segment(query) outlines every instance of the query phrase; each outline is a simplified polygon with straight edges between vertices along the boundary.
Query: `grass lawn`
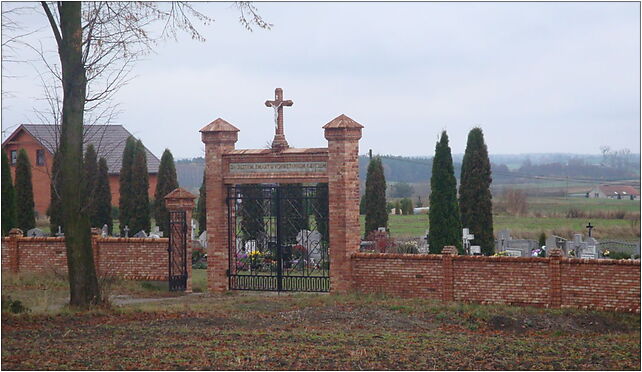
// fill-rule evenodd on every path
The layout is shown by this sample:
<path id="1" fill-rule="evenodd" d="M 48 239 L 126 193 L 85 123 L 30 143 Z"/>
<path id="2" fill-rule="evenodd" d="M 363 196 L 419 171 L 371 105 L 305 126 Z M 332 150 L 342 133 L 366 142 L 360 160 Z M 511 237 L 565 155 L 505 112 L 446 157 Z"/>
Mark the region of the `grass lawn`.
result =
<path id="1" fill-rule="evenodd" d="M 596 370 L 640 370 L 640 315 L 565 309 L 549 309 L 452 303 L 444 304 L 430 300 L 393 298 L 379 295 L 344 295 L 284 294 L 235 292 L 224 295 L 201 294 L 184 295 L 79 313 L 63 310 L 45 313 L 35 311 L 25 314 L 2 313 L 2 369 L 169 369 L 173 370 L 192 369 L 261 370 L 270 369 L 306 370 L 411 369 L 415 370 L 496 369 L 514 370 L 569 369 Z M 147 284 L 123 281 L 113 284 L 113 294 L 161 294 L 165 292 Z M 3 296 L 13 296 L 46 280 L 32 277 L 10 278 L 7 286 L 3 276 Z M 195 270 L 195 285 L 205 278 L 201 270 Z M 66 283 L 58 278 L 56 286 L 63 288 Z"/>
<path id="2" fill-rule="evenodd" d="M 593 231 L 593 236 L 599 239 L 611 239 L 631 241 L 639 240 L 640 236 L 639 221 L 634 221 L 615 219 L 594 219 L 578 218 L 513 216 L 497 215 L 493 217 L 495 234 L 503 229 L 510 229 L 513 237 L 517 237 L 537 239 L 540 233 L 544 232 L 547 236 L 553 234 L 571 238 L 573 233 L 581 233 L 585 235 L 587 231 L 585 227 L 589 221 L 596 227 Z M 389 215 L 389 228 L 392 236 L 396 238 L 412 238 L 425 237 L 429 224 L 428 215 L 424 214 L 417 215 Z M 361 232 L 362 236 L 365 229 L 365 216 L 360 216 Z"/>

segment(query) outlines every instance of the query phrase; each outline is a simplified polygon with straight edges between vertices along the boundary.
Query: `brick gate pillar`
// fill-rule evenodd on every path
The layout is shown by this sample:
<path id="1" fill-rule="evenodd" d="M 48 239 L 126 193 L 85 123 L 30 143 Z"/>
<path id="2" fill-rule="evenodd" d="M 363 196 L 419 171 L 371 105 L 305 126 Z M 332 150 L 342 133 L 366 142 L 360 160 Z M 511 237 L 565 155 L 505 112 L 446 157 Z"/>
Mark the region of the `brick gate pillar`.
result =
<path id="1" fill-rule="evenodd" d="M 164 198 L 166 207 L 169 212 L 185 211 L 186 216 L 185 220 L 187 224 L 186 233 L 186 242 L 187 260 L 186 264 L 187 270 L 187 276 L 186 293 L 192 293 L 192 287 L 192 226 L 191 222 L 193 209 L 195 204 L 194 200 L 198 197 L 184 189 L 179 187 L 168 194 Z M 180 239 L 180 236 L 173 236 L 172 239 Z M 172 229 L 170 228 L 169 234 L 173 233 Z"/>
<path id="2" fill-rule="evenodd" d="M 358 146 L 362 133 L 362 125 L 342 114 L 324 126 L 325 132 L 325 137 L 328 141 L 328 148 L 329 154 L 327 170 L 328 174 L 329 201 L 330 289 L 331 293 L 346 293 L 352 288 L 352 281 L 350 255 L 358 251 L 360 243 L 359 208 L 359 185 Z"/>
<path id="3" fill-rule="evenodd" d="M 238 136 L 239 129 L 222 119 L 218 118 L 200 130 L 202 137 L 202 141 L 205 145 L 205 183 L 207 220 L 206 224 L 207 238 L 207 258 L 208 288 L 209 292 L 223 292 L 229 290 L 229 284 L 226 272 L 229 266 L 229 254 L 227 244 L 227 222 L 226 187 L 223 180 L 224 170 L 223 154 L 234 149 Z"/>

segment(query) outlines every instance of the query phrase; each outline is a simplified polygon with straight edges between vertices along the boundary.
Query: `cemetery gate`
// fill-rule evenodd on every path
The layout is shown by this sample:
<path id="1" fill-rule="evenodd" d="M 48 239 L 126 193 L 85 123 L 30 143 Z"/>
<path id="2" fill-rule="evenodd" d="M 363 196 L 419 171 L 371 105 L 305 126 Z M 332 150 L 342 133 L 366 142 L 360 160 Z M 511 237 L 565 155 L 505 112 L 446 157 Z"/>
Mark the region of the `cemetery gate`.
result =
<path id="1" fill-rule="evenodd" d="M 328 292 L 330 287 L 329 266 L 328 221 L 328 184 L 319 184 L 315 186 L 303 186 L 299 184 L 279 185 L 241 185 L 228 187 L 227 205 L 228 209 L 229 289 L 237 290 Z"/>
<path id="2" fill-rule="evenodd" d="M 188 263 L 187 250 L 187 228 L 186 211 L 169 211 L 169 245 L 168 249 L 169 257 L 169 291 L 186 291 L 188 274 L 187 267 Z M 191 265 L 191 256 L 189 264 Z"/>

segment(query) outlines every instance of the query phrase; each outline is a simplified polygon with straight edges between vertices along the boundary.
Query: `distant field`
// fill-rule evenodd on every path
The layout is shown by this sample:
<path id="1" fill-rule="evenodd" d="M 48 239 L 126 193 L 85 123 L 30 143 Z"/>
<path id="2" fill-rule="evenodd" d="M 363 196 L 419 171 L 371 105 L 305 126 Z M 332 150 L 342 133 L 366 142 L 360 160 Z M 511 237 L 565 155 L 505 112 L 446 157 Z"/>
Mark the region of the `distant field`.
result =
<path id="1" fill-rule="evenodd" d="M 581 218 L 550 218 L 499 216 L 494 216 L 494 227 L 495 233 L 503 229 L 510 229 L 513 237 L 531 238 L 536 239 L 542 231 L 548 236 L 552 234 L 571 238 L 573 233 L 581 233 L 586 235 L 587 231 L 585 227 L 589 221 Z M 592 235 L 598 239 L 613 239 L 631 241 L 639 240 L 640 236 L 639 222 L 613 219 L 590 219 L 591 225 L 596 226 Z M 429 225 L 427 215 L 417 215 L 405 216 L 389 215 L 389 228 L 392 236 L 398 238 L 413 238 L 424 237 Z M 362 236 L 365 229 L 365 217 L 360 217 Z"/>
<path id="2" fill-rule="evenodd" d="M 550 197 L 534 198 L 528 198 L 529 211 L 533 212 L 538 211 L 546 213 L 566 213 L 569 209 L 574 208 L 583 211 L 611 211 L 640 212 L 640 201 L 605 199 L 598 199 L 571 197 L 567 198 L 561 197 Z"/>
<path id="3" fill-rule="evenodd" d="M 494 229 L 496 233 L 503 229 L 509 229 L 514 237 L 535 238 L 543 231 L 547 236 L 553 234 L 571 238 L 574 233 L 587 234 L 586 224 L 590 221 L 595 228 L 592 235 L 599 239 L 614 239 L 634 241 L 640 239 L 640 201 L 578 198 L 550 197 L 528 198 L 528 216 L 494 215 Z M 389 215 L 389 227 L 393 237 L 402 238 L 409 238 L 424 237 L 428 228 L 428 215 L 415 215 L 407 216 Z M 570 209 L 586 217 L 574 218 L 565 218 Z M 625 212 L 624 218 L 604 218 L 616 212 Z M 363 234 L 366 219 L 361 215 L 361 229 Z"/>

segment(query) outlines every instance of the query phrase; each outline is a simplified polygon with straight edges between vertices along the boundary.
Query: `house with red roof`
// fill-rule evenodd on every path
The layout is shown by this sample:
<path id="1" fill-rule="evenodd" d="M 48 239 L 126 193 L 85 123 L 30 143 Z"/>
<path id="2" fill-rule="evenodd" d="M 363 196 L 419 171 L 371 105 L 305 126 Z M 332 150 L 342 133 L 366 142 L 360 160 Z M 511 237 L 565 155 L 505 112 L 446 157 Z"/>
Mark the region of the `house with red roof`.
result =
<path id="1" fill-rule="evenodd" d="M 15 166 L 18 151 L 23 148 L 27 152 L 32 168 L 32 180 L 35 208 L 39 217 L 45 216 L 50 203 L 51 191 L 51 168 L 53 164 L 53 156 L 57 148 L 60 130 L 60 126 L 40 124 L 21 124 L 2 144 L 2 150 L 6 152 L 10 163 L 13 180 L 15 180 Z M 112 205 L 119 206 L 119 174 L 122 163 L 122 156 L 127 138 L 131 136 L 130 132 L 121 125 L 93 125 L 84 127 L 84 149 L 91 143 L 96 150 L 98 158 L 103 157 L 108 164 L 110 188 L 112 196 Z M 149 196 L 154 197 L 160 160 L 146 148 L 147 164 L 149 175 Z"/>
<path id="2" fill-rule="evenodd" d="M 593 188 L 588 194 L 588 198 L 606 198 L 611 199 L 634 200 L 640 200 L 640 192 L 633 187 L 629 185 L 598 185 Z"/>

